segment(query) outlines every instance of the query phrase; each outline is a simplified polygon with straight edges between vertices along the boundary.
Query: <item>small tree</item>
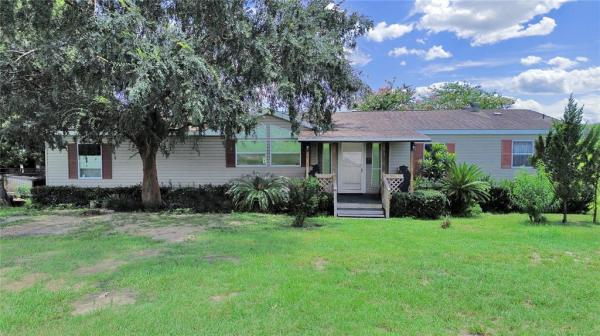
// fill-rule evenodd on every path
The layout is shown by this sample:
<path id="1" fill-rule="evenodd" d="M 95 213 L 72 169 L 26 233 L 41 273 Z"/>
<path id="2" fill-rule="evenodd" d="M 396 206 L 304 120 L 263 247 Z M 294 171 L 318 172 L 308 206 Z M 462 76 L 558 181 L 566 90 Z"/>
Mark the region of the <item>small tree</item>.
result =
<path id="1" fill-rule="evenodd" d="M 568 202 L 578 196 L 582 178 L 582 171 L 581 167 L 584 147 L 581 141 L 585 127 L 582 122 L 583 116 L 583 107 L 579 107 L 571 94 L 562 119 L 563 120 L 554 123 L 553 127 L 547 135 L 543 145 L 543 151 L 542 159 L 552 181 L 554 186 L 556 197 L 561 201 L 563 216 L 562 222 L 567 224 Z M 540 143 L 535 147 L 541 147 Z"/>
<path id="2" fill-rule="evenodd" d="M 424 157 L 420 165 L 420 175 L 437 183 L 447 175 L 448 171 L 455 161 L 455 154 L 448 152 L 446 145 L 439 143 L 431 144 L 431 150 L 424 153 Z"/>
<path id="3" fill-rule="evenodd" d="M 291 214 L 294 215 L 294 221 L 292 226 L 297 227 L 302 227 L 306 217 L 314 214 L 319 204 L 319 199 L 320 187 L 317 179 L 312 177 L 305 179 L 291 179 L 289 186 L 289 206 Z"/>
<path id="4" fill-rule="evenodd" d="M 540 223 L 543 219 L 542 214 L 552 205 L 554 198 L 554 192 L 552 184 L 548 177 L 543 164 L 538 164 L 536 174 L 530 174 L 524 170 L 520 171 L 515 178 L 512 187 L 511 194 L 512 202 L 528 214 L 531 223 Z"/>
<path id="5" fill-rule="evenodd" d="M 583 163 L 582 172 L 583 179 L 586 184 L 591 187 L 594 192 L 593 201 L 593 223 L 597 223 L 598 196 L 600 185 L 600 125 L 593 126 L 583 142 L 584 149 L 582 154 Z"/>

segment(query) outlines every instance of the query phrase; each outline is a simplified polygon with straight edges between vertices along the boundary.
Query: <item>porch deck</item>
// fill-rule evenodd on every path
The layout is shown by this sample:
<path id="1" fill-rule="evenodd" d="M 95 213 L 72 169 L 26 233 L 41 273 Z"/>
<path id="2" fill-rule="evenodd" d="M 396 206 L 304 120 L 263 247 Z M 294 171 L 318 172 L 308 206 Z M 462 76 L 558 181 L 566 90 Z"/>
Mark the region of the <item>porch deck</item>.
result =
<path id="1" fill-rule="evenodd" d="M 378 194 L 338 194 L 338 203 L 350 203 L 371 204 L 381 204 L 381 196 Z"/>

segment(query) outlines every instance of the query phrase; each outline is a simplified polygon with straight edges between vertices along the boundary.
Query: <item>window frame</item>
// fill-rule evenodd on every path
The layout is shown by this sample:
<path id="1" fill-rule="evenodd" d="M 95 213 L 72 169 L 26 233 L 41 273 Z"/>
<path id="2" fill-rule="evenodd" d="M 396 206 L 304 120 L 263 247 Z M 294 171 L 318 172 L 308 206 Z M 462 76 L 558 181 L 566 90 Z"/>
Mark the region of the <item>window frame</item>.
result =
<path id="1" fill-rule="evenodd" d="M 302 161 L 302 144 L 297 141 L 297 139 L 291 138 L 269 138 L 269 145 L 268 149 L 269 155 L 269 166 L 274 167 L 301 167 Z M 298 156 L 299 160 L 297 165 L 295 165 L 273 164 L 273 147 L 272 145 L 273 141 L 295 141 L 299 146 L 300 152 L 299 150 Z M 275 154 L 295 154 L 297 153 L 291 152 L 279 152 Z M 269 137 L 270 135 L 270 129 L 269 131 Z"/>
<path id="2" fill-rule="evenodd" d="M 102 144 L 90 143 L 80 143 L 78 142 L 76 147 L 77 149 L 77 169 L 78 179 L 85 180 L 102 180 L 103 178 L 103 165 L 102 152 L 103 154 Z M 98 177 L 82 177 L 81 174 L 80 159 L 79 150 L 79 146 L 82 145 L 95 145 L 99 146 L 100 150 L 100 155 L 99 153 L 101 165 L 100 166 L 100 176 Z"/>
<path id="3" fill-rule="evenodd" d="M 269 165 L 269 161 L 268 163 L 269 157 L 268 158 L 269 147 L 268 149 L 269 142 L 268 138 L 255 138 L 253 139 L 249 138 L 245 138 L 243 139 L 239 139 L 236 141 L 235 148 L 235 163 L 236 167 L 268 167 Z M 238 160 L 238 145 L 239 141 L 264 141 L 265 143 L 265 151 L 264 153 L 266 161 L 265 164 L 259 165 L 240 164 Z M 251 153 L 240 153 L 243 154 L 264 154 L 261 152 L 253 152 Z"/>
<path id="4" fill-rule="evenodd" d="M 266 135 L 264 138 L 247 136 L 246 137 L 237 139 L 235 146 L 235 167 L 252 167 L 256 168 L 265 167 L 302 167 L 302 150 L 300 142 L 299 144 L 297 138 L 289 137 L 272 137 L 272 128 L 277 127 L 287 130 L 285 127 L 269 124 L 264 124 Z M 238 145 L 240 141 L 264 141 L 266 146 L 264 154 L 266 157 L 265 164 L 259 165 L 254 165 L 240 164 L 238 158 L 239 158 Z M 293 165 L 273 164 L 273 141 L 292 141 L 298 143 L 299 149 L 298 156 L 299 160 L 297 165 Z M 277 152 L 276 154 L 297 154 L 294 152 Z M 257 152 L 255 153 L 242 153 L 245 154 L 263 154 L 263 152 Z"/>
<path id="5" fill-rule="evenodd" d="M 526 153 L 518 153 L 515 155 L 530 155 L 529 158 L 533 157 L 535 154 L 535 145 L 533 140 L 514 140 L 513 138 L 511 145 L 511 167 L 514 168 L 534 168 L 532 167 L 534 166 L 529 163 L 528 165 L 516 166 L 514 164 L 514 160 L 515 152 L 514 147 L 515 149 L 515 143 L 519 142 L 522 143 L 530 143 L 531 145 L 532 150 L 530 154 Z"/>

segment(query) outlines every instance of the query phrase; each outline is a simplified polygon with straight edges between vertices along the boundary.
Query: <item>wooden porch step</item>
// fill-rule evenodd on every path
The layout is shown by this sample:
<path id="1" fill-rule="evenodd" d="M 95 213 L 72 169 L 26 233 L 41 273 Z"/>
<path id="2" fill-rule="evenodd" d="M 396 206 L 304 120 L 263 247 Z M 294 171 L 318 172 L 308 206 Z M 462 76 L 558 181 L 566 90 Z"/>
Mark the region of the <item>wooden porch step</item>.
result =
<path id="1" fill-rule="evenodd" d="M 381 203 L 342 203 L 338 202 L 338 209 L 342 208 L 357 209 L 355 208 L 368 209 L 382 209 L 383 207 Z"/>
<path id="2" fill-rule="evenodd" d="M 384 218 L 385 216 L 384 212 L 382 208 L 342 208 L 338 207 L 337 212 L 337 217 L 347 217 L 370 218 Z"/>

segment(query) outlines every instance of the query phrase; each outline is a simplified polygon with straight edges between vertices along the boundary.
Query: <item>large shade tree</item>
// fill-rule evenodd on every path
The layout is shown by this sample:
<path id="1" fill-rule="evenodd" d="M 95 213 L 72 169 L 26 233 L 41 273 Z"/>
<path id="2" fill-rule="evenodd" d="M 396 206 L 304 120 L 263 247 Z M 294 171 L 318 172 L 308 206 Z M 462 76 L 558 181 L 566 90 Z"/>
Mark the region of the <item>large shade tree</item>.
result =
<path id="1" fill-rule="evenodd" d="M 1 132 L 26 139 L 33 133 L 51 146 L 64 147 L 62 134 L 73 130 L 79 139 L 117 144 L 130 143 L 139 152 L 143 165 L 142 200 L 146 206 L 153 207 L 162 204 L 155 159 L 160 150 L 167 155 L 175 143 L 199 138 L 189 136 L 191 131 L 200 137 L 207 130 L 217 131 L 229 139 L 241 132 L 250 132 L 255 125 L 257 115 L 270 111 L 286 110 L 295 128 L 303 120 L 312 123 L 318 131 L 331 128 L 331 114 L 346 103 L 362 85 L 344 55 L 344 49 L 355 47 L 355 39 L 371 27 L 371 22 L 362 16 L 330 6 L 328 1 L 226 0 L 212 1 L 181 0 L 161 1 L 107 0 L 84 1 L 70 0 L 60 1 L 8 0 L 1 2 L 0 33 L 0 115 L 8 121 Z"/>

